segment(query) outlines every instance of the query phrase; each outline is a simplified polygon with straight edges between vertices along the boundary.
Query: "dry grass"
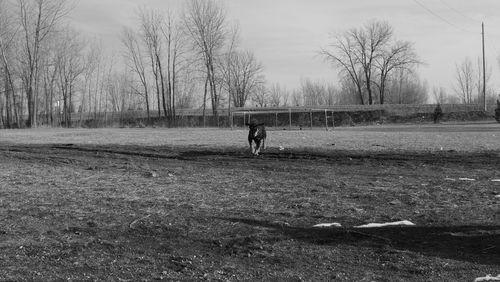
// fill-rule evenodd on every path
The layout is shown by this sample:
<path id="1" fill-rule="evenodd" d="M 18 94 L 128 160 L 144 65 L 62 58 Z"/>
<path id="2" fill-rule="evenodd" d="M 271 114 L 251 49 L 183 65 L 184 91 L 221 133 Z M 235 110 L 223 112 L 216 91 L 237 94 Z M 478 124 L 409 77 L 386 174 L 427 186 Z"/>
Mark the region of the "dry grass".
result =
<path id="1" fill-rule="evenodd" d="M 322 150 L 357 150 L 370 151 L 391 150 L 427 151 L 452 150 L 464 152 L 499 150 L 500 128 L 498 123 L 477 124 L 420 125 L 360 127 L 342 127 L 327 131 L 319 129 L 298 131 L 276 130 L 270 132 L 267 143 L 272 148 L 304 148 Z M 5 130 L 0 132 L 0 142 L 32 144 L 44 144 L 65 143 L 105 145 L 109 144 L 128 145 L 161 146 L 202 146 L 222 148 L 227 147 L 247 147 L 246 139 L 247 131 L 242 129 L 210 129 L 194 128 L 175 129 L 153 128 L 133 128 L 119 129 L 115 128 L 93 129 L 82 129 L 42 128 L 29 130 Z"/>
<path id="2" fill-rule="evenodd" d="M 0 131 L 0 280 L 14 281 L 91 280 L 103 281 L 196 280 L 312 281 L 327 280 L 354 281 L 471 281 L 476 277 L 495 273 L 500 265 L 500 217 L 496 195 L 500 194 L 500 187 L 492 179 L 500 178 L 497 134 L 498 127 L 482 124 L 483 130 L 475 132 L 478 127 L 447 126 L 343 128 L 335 131 L 270 131 L 270 147 L 262 157 L 251 157 L 246 150 L 246 130 L 180 129 L 49 129 Z M 351 227 L 362 223 L 404 220 L 413 221 L 418 227 L 359 231 Z M 341 222 L 344 228 L 316 229 L 310 226 L 324 222 Z M 458 177 L 469 177 L 475 181 L 459 181 Z"/>

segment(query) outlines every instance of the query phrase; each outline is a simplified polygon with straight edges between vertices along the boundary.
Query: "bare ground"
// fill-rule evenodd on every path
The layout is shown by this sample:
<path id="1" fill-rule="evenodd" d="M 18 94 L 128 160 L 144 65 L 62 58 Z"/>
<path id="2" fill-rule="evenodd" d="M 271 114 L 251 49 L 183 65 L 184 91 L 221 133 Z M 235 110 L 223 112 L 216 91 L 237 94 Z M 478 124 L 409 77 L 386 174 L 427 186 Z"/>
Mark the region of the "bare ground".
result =
<path id="1" fill-rule="evenodd" d="M 452 148 L 429 150 L 391 148 L 381 140 L 371 139 L 371 148 L 362 150 L 342 149 L 347 133 L 336 132 L 335 144 L 315 147 L 307 149 L 286 144 L 284 149 L 272 146 L 260 157 L 250 156 L 243 146 L 222 143 L 215 138 L 214 144 L 199 145 L 188 142 L 163 145 L 138 145 L 115 140 L 117 144 L 77 142 L 74 131 L 67 136 L 72 139 L 36 140 L 25 139 L 25 144 L 13 144 L 14 136 L 28 133 L 15 131 L 6 134 L 7 143 L 0 143 L 0 280 L 26 281 L 75 280 L 137 281 L 162 280 L 224 280 L 313 281 L 328 280 L 351 281 L 472 281 L 475 277 L 500 274 L 500 185 L 499 180 L 500 151 L 489 148 L 478 150 Z M 409 220 L 417 226 L 368 229 L 353 228 L 361 223 Z M 342 228 L 313 228 L 315 223 L 341 222 Z"/>

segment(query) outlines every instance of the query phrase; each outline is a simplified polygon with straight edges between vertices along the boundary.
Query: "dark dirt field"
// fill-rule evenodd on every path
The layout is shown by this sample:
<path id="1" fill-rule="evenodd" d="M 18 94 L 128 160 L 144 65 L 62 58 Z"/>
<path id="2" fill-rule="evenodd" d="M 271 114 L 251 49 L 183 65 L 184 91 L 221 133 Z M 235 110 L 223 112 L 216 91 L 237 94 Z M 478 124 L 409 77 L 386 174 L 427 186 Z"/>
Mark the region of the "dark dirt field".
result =
<path id="1" fill-rule="evenodd" d="M 240 146 L 65 144 L 24 144 L 0 143 L 0 281 L 52 281 L 56 280 L 89 281 L 213 280 L 316 281 L 473 281 L 475 277 L 500 274 L 500 184 L 500 151 L 459 152 L 455 150 L 423 151 L 380 150 L 376 151 L 281 149 L 270 147 L 262 156 L 254 157 Z M 353 226 L 374 222 L 389 222 L 410 220 L 416 226 L 361 229 Z M 340 228 L 314 228 L 315 223 L 342 223 Z"/>

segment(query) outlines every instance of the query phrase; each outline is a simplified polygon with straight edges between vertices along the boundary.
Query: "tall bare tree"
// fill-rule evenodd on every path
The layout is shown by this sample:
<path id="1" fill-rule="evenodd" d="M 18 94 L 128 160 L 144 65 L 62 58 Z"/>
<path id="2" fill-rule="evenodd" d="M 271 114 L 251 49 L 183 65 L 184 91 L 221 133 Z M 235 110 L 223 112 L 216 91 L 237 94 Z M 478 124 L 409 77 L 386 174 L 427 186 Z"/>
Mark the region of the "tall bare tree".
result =
<path id="1" fill-rule="evenodd" d="M 42 80 L 45 103 L 45 111 L 44 109 L 45 117 L 45 123 L 49 125 L 55 125 L 54 112 L 54 107 L 57 91 L 57 86 L 56 84 L 59 64 L 57 59 L 59 55 L 60 48 L 59 43 L 57 36 L 53 36 L 49 41 L 43 55 L 42 74 Z"/>
<path id="2" fill-rule="evenodd" d="M 232 27 L 229 33 L 230 34 L 229 38 L 230 38 L 229 46 L 224 55 L 220 66 L 222 75 L 222 79 L 224 83 L 226 89 L 228 100 L 228 117 L 232 123 L 231 114 L 231 108 L 235 103 L 233 98 L 234 94 L 233 84 L 232 77 L 232 72 L 234 68 L 232 58 L 239 44 L 239 26 L 236 24 L 232 26 Z"/>
<path id="3" fill-rule="evenodd" d="M 107 83 L 106 88 L 106 92 L 108 93 L 109 101 L 112 112 L 123 112 L 128 109 L 132 107 L 131 101 L 133 101 L 132 79 L 129 71 L 125 70 L 126 71 L 115 72 L 111 73 L 111 76 Z"/>
<path id="4" fill-rule="evenodd" d="M 49 34 L 54 31 L 55 26 L 62 21 L 64 17 L 68 14 L 71 8 L 68 1 L 64 0 L 17 0 L 19 14 L 18 15 L 20 23 L 23 40 L 23 75 L 24 85 L 26 93 L 28 106 L 28 126 L 37 126 L 38 98 L 38 84 L 40 65 L 40 51 L 44 42 Z"/>
<path id="5" fill-rule="evenodd" d="M 355 87 L 357 91 L 356 91 L 360 104 L 365 104 L 365 99 L 363 93 L 363 86 L 364 82 L 363 77 L 363 70 L 360 66 L 359 59 L 357 55 L 356 46 L 354 41 L 350 33 L 345 32 L 345 33 L 334 36 L 332 45 L 330 44 L 331 51 L 324 49 L 320 53 L 335 66 L 339 67 L 339 74 L 343 77 L 347 77 Z"/>
<path id="6" fill-rule="evenodd" d="M 176 116 L 176 97 L 178 86 L 178 76 L 182 71 L 186 71 L 187 59 L 185 56 L 187 51 L 186 48 L 187 41 L 185 32 L 179 19 L 175 17 L 171 11 L 167 11 L 164 23 L 162 27 L 162 33 L 165 40 L 166 46 L 167 65 L 166 68 L 166 101 L 167 113 L 171 120 L 174 120 Z"/>
<path id="7" fill-rule="evenodd" d="M 374 68 L 376 61 L 381 55 L 386 45 L 392 37 L 393 32 L 391 26 L 386 22 L 373 21 L 365 25 L 364 29 L 353 29 L 349 32 L 354 40 L 356 48 L 355 55 L 358 59 L 364 74 L 365 85 L 368 95 L 368 103 L 373 105 L 372 82 L 372 76 L 374 72 Z"/>
<path id="8" fill-rule="evenodd" d="M 9 12 L 11 10 L 7 1 L 0 1 L 0 73 L 2 73 L 3 80 L 4 82 L 3 89 L 0 93 L 3 93 L 5 98 L 2 102 L 5 106 L 5 110 L 6 120 L 4 120 L 4 125 L 9 128 L 15 124 L 19 124 L 19 117 L 16 105 L 16 98 L 13 73 L 15 66 L 14 68 L 13 52 L 16 34 L 17 32 L 14 26 L 14 19 Z"/>
<path id="9" fill-rule="evenodd" d="M 232 104 L 236 107 L 244 107 L 247 101 L 255 91 L 257 91 L 264 82 L 263 69 L 262 65 L 257 61 L 253 53 L 249 51 L 234 51 L 224 57 L 226 62 L 221 63 L 221 68 L 224 74 L 223 78 L 225 81 L 226 89 L 231 96 Z"/>
<path id="10" fill-rule="evenodd" d="M 454 89 L 456 93 L 461 99 L 463 103 L 468 104 L 472 103 L 473 99 L 473 91 L 475 87 L 474 82 L 476 76 L 471 58 L 465 58 L 460 65 L 456 64 L 456 84 L 454 85 Z"/>
<path id="11" fill-rule="evenodd" d="M 142 90 L 134 88 L 135 93 L 144 97 L 146 108 L 148 123 L 150 123 L 150 112 L 149 87 L 149 81 L 148 76 L 146 70 L 146 64 L 145 59 L 143 55 L 143 51 L 139 42 L 138 36 L 132 29 L 128 28 L 124 28 L 122 34 L 122 42 L 126 48 L 126 52 L 127 64 L 130 70 L 134 72 L 138 76 L 139 80 Z"/>
<path id="12" fill-rule="evenodd" d="M 103 49 L 102 42 L 97 40 L 93 39 L 86 44 L 88 47 L 83 59 L 83 88 L 80 103 L 80 125 L 83 121 L 83 113 L 85 112 L 89 113 L 89 117 L 92 110 L 92 105 L 96 91 L 94 91 L 95 87 L 94 81 L 98 81 L 98 70 L 103 54 L 102 55 Z"/>
<path id="13" fill-rule="evenodd" d="M 63 109 L 63 122 L 67 127 L 71 126 L 71 115 L 74 110 L 73 95 L 74 97 L 76 79 L 84 72 L 83 61 L 83 53 L 84 44 L 75 31 L 67 28 L 61 35 L 60 40 L 60 44 L 58 44 L 57 51 L 56 67 L 58 80 L 57 81 L 62 97 Z"/>
<path id="14" fill-rule="evenodd" d="M 218 117 L 218 109 L 220 98 L 218 91 L 218 81 L 216 71 L 217 60 L 224 45 L 227 37 L 226 18 L 225 10 L 220 3 L 213 0 L 190 0 L 187 5 L 186 13 L 184 17 L 185 26 L 190 37 L 193 43 L 194 48 L 202 59 L 205 70 L 206 78 L 205 82 L 206 86 L 205 89 L 209 90 L 213 115 Z M 206 91 L 203 98 L 206 102 Z"/>
<path id="15" fill-rule="evenodd" d="M 415 65 L 420 64 L 411 42 L 405 41 L 398 41 L 393 46 L 389 47 L 382 51 L 379 58 L 375 62 L 375 68 L 377 69 L 378 81 L 375 83 L 379 90 L 379 103 L 384 104 L 385 100 L 387 80 L 394 71 L 399 69 L 404 71 L 406 70 L 411 71 Z"/>
<path id="16" fill-rule="evenodd" d="M 392 39 L 393 35 L 393 29 L 387 22 L 381 21 L 371 21 L 361 28 L 354 28 L 339 35 L 334 36 L 333 42 L 330 46 L 330 50 L 325 49 L 321 50 L 321 54 L 329 61 L 339 68 L 339 74 L 343 77 L 348 77 L 356 88 L 358 99 L 361 104 L 365 104 L 367 98 L 367 104 L 372 104 L 376 102 L 384 103 L 384 98 L 387 80 L 394 69 L 399 68 L 409 68 L 419 63 L 418 59 L 414 51 L 411 43 L 402 41 L 397 41 L 393 43 Z M 374 93 L 374 87 L 378 87 L 379 93 L 377 98 Z"/>
<path id="17" fill-rule="evenodd" d="M 139 9 L 139 15 L 141 23 L 141 31 L 142 39 L 145 44 L 150 63 L 150 67 L 154 78 L 158 108 L 158 116 L 161 116 L 161 109 L 163 109 L 164 115 L 167 116 L 166 100 L 165 95 L 165 84 L 162 61 L 163 46 L 162 37 L 162 27 L 164 23 L 164 18 L 163 14 L 155 10 L 145 9 Z"/>

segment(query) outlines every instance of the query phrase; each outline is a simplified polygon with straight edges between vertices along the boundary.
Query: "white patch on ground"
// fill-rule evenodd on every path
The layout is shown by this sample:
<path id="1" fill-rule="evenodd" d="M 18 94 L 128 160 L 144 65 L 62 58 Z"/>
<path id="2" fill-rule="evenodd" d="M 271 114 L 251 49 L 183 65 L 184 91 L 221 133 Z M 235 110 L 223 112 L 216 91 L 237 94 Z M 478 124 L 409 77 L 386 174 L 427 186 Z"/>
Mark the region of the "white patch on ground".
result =
<path id="1" fill-rule="evenodd" d="M 415 224 L 409 221 L 405 220 L 401 221 L 384 223 L 372 223 L 356 226 L 353 228 L 373 228 L 391 226 L 414 226 Z"/>
<path id="2" fill-rule="evenodd" d="M 319 228 L 332 227 L 341 227 L 343 226 L 339 223 L 319 223 L 321 224 L 317 224 L 311 227 Z"/>
<path id="3" fill-rule="evenodd" d="M 469 178 L 459 178 L 460 181 L 475 181 L 475 179 Z"/>
<path id="4" fill-rule="evenodd" d="M 474 280 L 474 282 L 489 281 L 500 281 L 500 274 L 496 276 L 492 276 L 488 274 L 484 277 L 479 277 Z"/>

